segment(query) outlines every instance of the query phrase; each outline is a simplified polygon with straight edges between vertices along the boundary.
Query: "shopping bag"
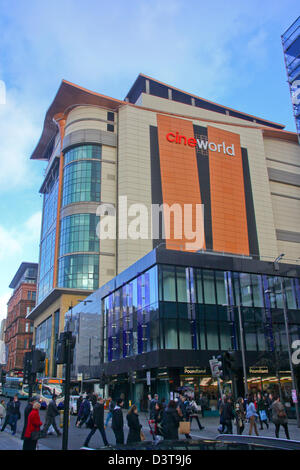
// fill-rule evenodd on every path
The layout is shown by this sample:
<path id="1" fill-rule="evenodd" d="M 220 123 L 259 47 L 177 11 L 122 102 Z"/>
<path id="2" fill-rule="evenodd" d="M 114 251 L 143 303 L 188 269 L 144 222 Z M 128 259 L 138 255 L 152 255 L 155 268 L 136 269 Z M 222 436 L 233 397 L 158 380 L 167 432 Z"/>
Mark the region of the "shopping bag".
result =
<path id="1" fill-rule="evenodd" d="M 55 432 L 54 428 L 51 424 L 50 427 L 49 426 L 47 434 L 54 434 Z"/>
<path id="2" fill-rule="evenodd" d="M 179 425 L 179 434 L 190 434 L 190 422 L 187 422 L 181 421 Z"/>
<path id="3" fill-rule="evenodd" d="M 259 410 L 259 413 L 261 421 L 266 421 L 267 419 L 266 411 L 265 410 L 261 410 L 260 412 Z"/>

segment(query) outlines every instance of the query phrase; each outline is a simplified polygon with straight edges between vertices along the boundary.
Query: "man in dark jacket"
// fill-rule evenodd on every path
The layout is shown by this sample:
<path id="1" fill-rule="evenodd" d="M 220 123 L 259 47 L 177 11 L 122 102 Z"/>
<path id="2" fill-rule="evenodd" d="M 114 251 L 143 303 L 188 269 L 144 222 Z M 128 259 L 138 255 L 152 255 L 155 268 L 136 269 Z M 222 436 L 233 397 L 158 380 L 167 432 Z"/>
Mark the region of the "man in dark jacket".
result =
<path id="1" fill-rule="evenodd" d="M 82 398 L 81 394 L 77 400 L 77 416 L 75 424 L 76 426 L 77 424 L 80 420 L 81 416 L 80 415 L 80 408 L 83 401 L 83 396 Z"/>
<path id="2" fill-rule="evenodd" d="M 231 397 L 226 397 L 224 403 L 221 413 L 221 423 L 225 425 L 227 429 L 225 433 L 228 434 L 232 434 L 232 421 L 234 418 L 233 410 L 232 406 Z"/>
<path id="3" fill-rule="evenodd" d="M 178 440 L 178 430 L 182 412 L 179 406 L 176 409 L 176 402 L 172 400 L 169 403 L 167 408 L 164 413 L 162 421 L 162 427 L 163 435 L 164 439 L 173 440 Z"/>
<path id="4" fill-rule="evenodd" d="M 158 402 L 158 398 L 159 398 L 158 394 L 155 394 L 153 398 L 150 402 L 149 411 L 149 419 L 154 419 L 155 415 L 155 406 Z"/>
<path id="5" fill-rule="evenodd" d="M 24 423 L 23 430 L 21 435 L 21 439 L 24 440 L 24 436 L 27 426 L 28 421 L 28 417 L 33 408 L 33 403 L 38 400 L 34 397 L 31 397 L 24 411 Z"/>
<path id="6" fill-rule="evenodd" d="M 181 411 L 182 417 L 181 421 L 185 421 L 189 422 L 191 420 L 189 419 L 191 412 L 191 410 L 189 406 L 189 400 L 183 395 L 179 395 L 179 397 L 178 406 Z M 185 434 L 186 439 L 191 439 L 191 438 L 190 434 Z"/>
<path id="7" fill-rule="evenodd" d="M 20 409 L 20 402 L 17 395 L 15 395 L 11 406 L 11 417 L 10 419 L 12 431 L 12 435 L 15 435 L 16 433 L 17 425 L 17 421 L 21 418 Z"/>
<path id="8" fill-rule="evenodd" d="M 43 428 L 42 432 L 42 436 L 45 437 L 47 436 L 47 432 L 50 426 L 52 425 L 58 437 L 62 434 L 61 433 L 57 427 L 55 419 L 55 417 L 59 415 L 59 412 L 56 403 L 56 395 L 53 395 L 52 399 L 48 405 L 46 416 L 46 421 Z"/>
<path id="9" fill-rule="evenodd" d="M 4 431 L 8 423 L 9 424 L 10 424 L 12 430 L 11 420 L 13 404 L 13 397 L 10 397 L 9 401 L 7 402 L 6 409 L 6 413 L 4 422 L 2 426 L 1 431 Z"/>
<path id="10" fill-rule="evenodd" d="M 84 423 L 87 423 L 90 417 L 91 413 L 91 398 L 90 396 L 86 396 L 82 403 L 79 411 L 80 415 L 80 419 L 76 426 L 80 428 Z"/>
<path id="11" fill-rule="evenodd" d="M 88 447 L 89 442 L 91 438 L 95 433 L 97 429 L 98 429 L 102 437 L 105 446 L 109 446 L 109 444 L 107 440 L 105 431 L 104 426 L 104 399 L 100 397 L 99 397 L 97 402 L 95 406 L 94 405 L 93 416 L 94 426 L 91 430 L 84 443 L 84 447 Z"/>
<path id="12" fill-rule="evenodd" d="M 123 428 L 124 424 L 123 419 L 122 408 L 124 404 L 124 401 L 120 398 L 119 398 L 113 411 L 112 418 L 112 428 L 115 435 L 116 440 L 116 444 L 124 444 L 124 432 Z"/>

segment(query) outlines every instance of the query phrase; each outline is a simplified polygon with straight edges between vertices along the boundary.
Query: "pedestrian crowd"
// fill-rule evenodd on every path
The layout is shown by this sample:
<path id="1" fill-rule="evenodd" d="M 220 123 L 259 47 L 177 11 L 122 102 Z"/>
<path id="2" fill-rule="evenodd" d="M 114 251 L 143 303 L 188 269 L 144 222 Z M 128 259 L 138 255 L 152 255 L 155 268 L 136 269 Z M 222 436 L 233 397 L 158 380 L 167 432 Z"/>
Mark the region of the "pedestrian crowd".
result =
<path id="1" fill-rule="evenodd" d="M 240 435 L 244 432 L 246 424 L 249 423 L 249 436 L 254 431 L 258 437 L 258 423 L 263 431 L 264 425 L 268 429 L 271 421 L 275 426 L 275 436 L 279 437 L 280 426 L 283 427 L 287 439 L 289 439 L 288 421 L 286 409 L 277 395 L 264 393 L 250 394 L 244 398 L 240 397 L 234 402 L 231 394 L 222 396 L 217 403 L 220 417 L 219 433 L 232 434 L 234 424 L 236 428 L 236 433 Z M 170 400 L 168 405 L 164 398 L 160 401 L 158 395 L 148 396 L 149 410 L 149 418 L 148 423 L 153 439 L 158 440 L 162 439 L 175 440 L 179 439 L 179 434 L 185 435 L 186 439 L 191 439 L 190 431 L 193 420 L 197 422 L 200 431 L 204 429 L 200 420 L 200 412 L 203 418 L 203 400 L 199 399 L 198 403 L 190 396 L 182 392 L 175 400 Z M 77 417 L 75 426 L 80 428 L 84 425 L 90 429 L 83 446 L 88 447 L 91 439 L 98 429 L 105 447 L 110 445 L 107 439 L 106 430 L 110 421 L 116 444 L 125 444 L 123 411 L 124 399 L 120 398 L 114 402 L 110 396 L 107 401 L 107 407 L 105 398 L 91 394 L 84 397 L 80 396 L 77 401 Z M 24 411 L 24 424 L 21 436 L 23 443 L 23 450 L 36 450 L 38 439 L 45 438 L 51 429 L 56 432 L 57 436 L 61 435 L 56 423 L 56 416 L 60 415 L 56 403 L 56 398 L 54 394 L 48 405 L 43 429 L 39 413 L 40 405 L 38 398 L 33 397 L 29 401 Z M 3 399 L 0 403 L 0 423 L 2 432 L 9 424 L 12 434 L 16 435 L 17 421 L 21 418 L 20 409 L 20 403 L 16 394 L 6 405 Z M 139 418 L 137 405 L 132 405 L 127 414 L 126 419 L 129 431 L 127 437 L 126 444 L 136 443 L 146 439 Z M 104 423 L 104 409 L 108 411 L 107 416 Z"/>
<path id="2" fill-rule="evenodd" d="M 281 402 L 279 396 L 274 394 L 268 393 L 262 394 L 259 392 L 256 394 L 248 394 L 245 398 L 240 397 L 234 402 L 231 395 L 224 395 L 219 399 L 218 406 L 220 417 L 220 425 L 218 429 L 220 433 L 229 434 L 233 434 L 233 422 L 235 425 L 237 434 L 241 435 L 245 428 L 246 423 L 249 423 L 249 429 L 248 434 L 252 435 L 253 429 L 257 437 L 259 434 L 257 425 L 260 424 L 260 430 L 264 430 L 264 424 L 268 430 L 271 421 L 275 426 L 275 436 L 279 439 L 279 434 L 280 426 L 282 426 L 285 432 L 286 438 L 290 439 L 288 427 L 288 419 L 285 407 Z"/>

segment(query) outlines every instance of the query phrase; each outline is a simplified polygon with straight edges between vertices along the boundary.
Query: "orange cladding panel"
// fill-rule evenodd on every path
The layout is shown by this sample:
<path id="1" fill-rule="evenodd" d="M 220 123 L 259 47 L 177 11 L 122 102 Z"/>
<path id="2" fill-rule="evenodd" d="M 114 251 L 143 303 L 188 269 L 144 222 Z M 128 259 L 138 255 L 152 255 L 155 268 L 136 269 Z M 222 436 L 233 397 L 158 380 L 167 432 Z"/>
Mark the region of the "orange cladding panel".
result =
<path id="1" fill-rule="evenodd" d="M 249 246 L 244 183 L 240 135 L 209 126 L 208 125 L 209 159 L 211 206 L 213 245 L 213 250 L 218 251 L 224 251 L 230 253 L 249 255 Z M 227 153 L 235 153 L 231 156 Z"/>
<path id="2" fill-rule="evenodd" d="M 195 147 L 188 145 L 186 140 L 194 137 L 193 125 L 191 121 L 158 114 L 157 116 L 161 179 L 163 200 L 163 203 L 169 205 L 178 204 L 179 211 L 182 215 L 182 220 L 177 216 L 175 222 L 173 217 L 169 218 L 168 211 L 164 207 L 164 219 L 166 235 L 166 248 L 187 251 L 196 251 L 205 247 L 204 234 L 203 217 L 198 214 L 197 233 L 197 238 L 191 234 L 196 231 L 196 205 L 201 205 L 201 199 L 198 174 L 196 151 Z M 176 132 L 185 137 L 180 143 L 176 143 L 175 138 Z M 184 205 L 192 205 L 191 212 L 184 211 Z M 169 133 L 171 142 L 166 138 Z M 168 239 L 168 229 L 171 233 Z"/>

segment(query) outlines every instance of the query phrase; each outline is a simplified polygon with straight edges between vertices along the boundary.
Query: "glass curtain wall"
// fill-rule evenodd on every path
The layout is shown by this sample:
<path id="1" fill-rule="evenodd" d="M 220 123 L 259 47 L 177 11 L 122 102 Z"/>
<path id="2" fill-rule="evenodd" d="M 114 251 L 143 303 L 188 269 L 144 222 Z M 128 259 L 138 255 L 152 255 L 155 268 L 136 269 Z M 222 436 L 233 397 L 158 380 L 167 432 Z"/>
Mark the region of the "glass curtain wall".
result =
<path id="1" fill-rule="evenodd" d="M 55 251 L 55 236 L 57 211 L 58 191 L 58 166 L 51 172 L 51 173 L 45 185 L 44 192 L 42 228 L 40 255 L 40 265 L 38 287 L 38 303 L 52 290 L 53 286 L 54 265 Z"/>
<path id="2" fill-rule="evenodd" d="M 217 350 L 239 349 L 240 345 L 238 314 L 238 305 L 240 305 L 244 329 L 246 350 L 259 352 L 276 350 L 285 351 L 287 347 L 282 307 L 282 297 L 280 287 L 280 278 L 272 276 L 183 267 L 160 265 L 142 274 L 105 299 L 105 314 L 108 355 L 108 360 L 113 360 L 157 349 L 208 350 Z M 283 278 L 287 298 L 288 312 L 292 338 L 297 338 L 300 331 L 300 319 L 299 312 L 300 302 L 299 279 Z"/>
<path id="3" fill-rule="evenodd" d="M 98 288 L 99 284 L 99 265 L 100 243 L 96 233 L 97 224 L 99 223 L 99 218 L 95 214 L 85 213 L 81 213 L 68 216 L 62 219 L 60 230 L 60 248 L 58 266 L 58 287 L 62 287 L 94 290 Z M 72 203 L 85 202 L 100 202 L 101 174 L 101 167 L 102 145 L 81 145 L 71 149 L 64 154 L 64 169 L 63 186 L 62 207 Z"/>
<path id="4" fill-rule="evenodd" d="M 51 348 L 52 326 L 52 316 L 51 316 L 43 322 L 39 325 L 38 325 L 36 329 L 35 342 L 35 348 L 43 350 L 46 354 L 46 359 L 47 357 L 50 361 L 51 349 Z"/>

